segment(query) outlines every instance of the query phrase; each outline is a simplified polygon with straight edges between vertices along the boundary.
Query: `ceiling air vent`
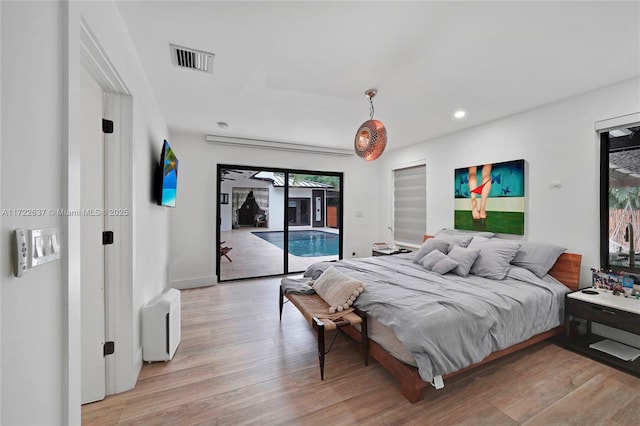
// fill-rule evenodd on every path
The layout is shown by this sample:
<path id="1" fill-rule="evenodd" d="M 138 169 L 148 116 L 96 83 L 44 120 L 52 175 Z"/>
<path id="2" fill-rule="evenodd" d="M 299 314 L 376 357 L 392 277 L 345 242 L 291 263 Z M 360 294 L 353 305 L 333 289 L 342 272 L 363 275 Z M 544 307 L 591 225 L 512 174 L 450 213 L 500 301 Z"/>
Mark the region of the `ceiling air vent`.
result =
<path id="1" fill-rule="evenodd" d="M 178 67 L 192 69 L 210 73 L 213 73 L 213 61 L 215 54 L 206 52 L 170 44 L 172 63 Z"/>

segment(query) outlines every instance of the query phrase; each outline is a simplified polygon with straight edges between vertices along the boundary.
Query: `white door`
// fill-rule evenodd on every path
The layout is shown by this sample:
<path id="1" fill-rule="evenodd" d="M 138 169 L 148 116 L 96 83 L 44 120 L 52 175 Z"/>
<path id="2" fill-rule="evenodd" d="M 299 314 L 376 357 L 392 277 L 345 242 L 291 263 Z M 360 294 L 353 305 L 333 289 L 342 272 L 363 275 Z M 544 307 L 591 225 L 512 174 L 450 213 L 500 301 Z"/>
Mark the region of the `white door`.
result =
<path id="1" fill-rule="evenodd" d="M 105 266 L 104 247 L 102 243 L 102 233 L 104 229 L 104 216 L 105 198 L 104 135 L 102 131 L 103 108 L 102 103 L 102 89 L 82 66 L 81 91 L 81 117 L 80 121 L 82 146 L 81 151 L 81 210 L 78 214 L 81 225 L 81 361 L 81 394 L 82 404 L 104 399 L 106 391 L 106 366 L 103 351 L 103 345 L 105 341 L 105 307 L 104 276 Z"/>

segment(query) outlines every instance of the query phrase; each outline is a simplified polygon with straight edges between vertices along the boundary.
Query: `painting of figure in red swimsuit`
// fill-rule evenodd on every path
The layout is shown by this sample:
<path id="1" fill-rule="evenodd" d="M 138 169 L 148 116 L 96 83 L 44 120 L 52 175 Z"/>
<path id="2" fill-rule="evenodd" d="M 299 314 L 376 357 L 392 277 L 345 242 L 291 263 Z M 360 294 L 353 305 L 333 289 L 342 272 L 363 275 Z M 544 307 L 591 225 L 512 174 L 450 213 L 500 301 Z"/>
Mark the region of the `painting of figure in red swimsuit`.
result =
<path id="1" fill-rule="evenodd" d="M 459 229 L 476 230 L 523 235 L 524 231 L 525 195 L 524 178 L 525 160 L 514 160 L 514 161 L 477 165 L 460 168 L 455 170 L 455 182 L 454 187 L 455 205 L 454 228 Z"/>

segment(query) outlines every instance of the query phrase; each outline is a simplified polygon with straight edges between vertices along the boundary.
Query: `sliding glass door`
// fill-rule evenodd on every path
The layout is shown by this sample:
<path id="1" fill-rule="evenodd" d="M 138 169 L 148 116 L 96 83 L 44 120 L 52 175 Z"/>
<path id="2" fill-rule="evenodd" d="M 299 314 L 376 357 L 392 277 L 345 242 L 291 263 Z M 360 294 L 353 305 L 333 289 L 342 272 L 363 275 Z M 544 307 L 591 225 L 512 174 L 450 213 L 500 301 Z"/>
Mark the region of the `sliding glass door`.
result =
<path id="1" fill-rule="evenodd" d="M 303 272 L 310 264 L 322 260 L 334 260 L 342 258 L 342 173 L 250 167 L 233 165 L 218 165 L 217 208 L 217 243 L 216 269 L 219 281 L 225 281 Z"/>

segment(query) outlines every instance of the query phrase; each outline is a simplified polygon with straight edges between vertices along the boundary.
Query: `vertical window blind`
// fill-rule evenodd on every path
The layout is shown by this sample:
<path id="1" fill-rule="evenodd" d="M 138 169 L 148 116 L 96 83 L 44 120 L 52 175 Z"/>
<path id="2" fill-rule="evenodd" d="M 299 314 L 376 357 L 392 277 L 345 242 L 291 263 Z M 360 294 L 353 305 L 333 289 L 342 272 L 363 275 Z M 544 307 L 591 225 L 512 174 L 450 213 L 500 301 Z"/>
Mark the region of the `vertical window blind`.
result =
<path id="1" fill-rule="evenodd" d="M 394 240 L 403 243 L 408 243 L 421 244 L 423 236 L 426 231 L 426 166 L 423 165 L 404 168 L 393 170 L 394 183 L 393 200 L 394 226 L 393 231 Z"/>

